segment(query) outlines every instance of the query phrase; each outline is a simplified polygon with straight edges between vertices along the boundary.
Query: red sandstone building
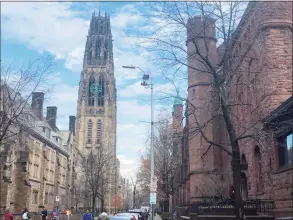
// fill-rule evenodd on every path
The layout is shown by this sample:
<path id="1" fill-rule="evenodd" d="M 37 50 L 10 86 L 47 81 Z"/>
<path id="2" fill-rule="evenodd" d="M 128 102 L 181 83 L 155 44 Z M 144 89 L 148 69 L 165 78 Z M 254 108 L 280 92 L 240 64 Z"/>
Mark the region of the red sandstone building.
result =
<path id="1" fill-rule="evenodd" d="M 273 201 L 275 206 L 273 212 L 274 216 L 292 216 L 293 189 L 292 184 L 293 163 L 292 152 L 292 136 L 293 128 L 292 117 L 293 113 L 292 84 L 292 2 L 249 2 L 243 17 L 232 37 L 234 43 L 231 52 L 234 58 L 232 65 L 238 65 L 236 74 L 244 76 L 240 79 L 250 86 L 245 89 L 233 91 L 233 95 L 230 99 L 249 102 L 249 108 L 238 107 L 233 109 L 233 113 L 237 119 L 237 132 L 241 133 L 244 126 L 253 126 L 259 137 L 258 142 L 254 139 L 244 139 L 240 142 L 241 164 L 248 164 L 248 169 L 241 172 L 241 192 L 243 201 L 255 199 Z M 225 152 L 216 147 L 212 147 L 203 159 L 202 156 L 209 146 L 200 135 L 190 135 L 190 131 L 194 125 L 194 117 L 186 111 L 185 116 L 186 120 L 185 127 L 175 128 L 184 132 L 181 145 L 182 163 L 174 180 L 175 190 L 173 197 L 173 207 L 181 207 L 211 197 L 229 197 L 229 188 L 232 184 L 231 169 L 231 157 Z M 189 68 L 188 73 L 188 101 L 200 109 L 198 118 L 203 122 L 212 116 L 209 107 L 203 108 L 203 103 L 211 98 L 211 92 L 206 89 L 212 81 L 202 73 L 195 73 Z M 224 120 L 217 119 L 206 127 L 206 135 L 216 142 L 223 144 L 228 144 L 228 136 L 225 127 Z M 200 36 L 197 41 L 203 44 L 203 37 L 208 38 L 208 46 L 210 59 L 216 64 L 221 61 L 221 46 L 216 48 L 215 28 L 209 28 L 205 36 Z M 183 105 L 178 102 L 174 104 L 173 115 L 174 126 L 180 124 L 183 114 Z M 201 28 L 202 17 L 195 17 L 188 20 L 188 26 L 195 32 Z M 193 36 L 189 29 L 187 44 L 188 52 L 195 50 L 189 41 Z M 197 61 L 193 60 L 188 65 L 200 65 Z M 231 79 L 231 84 L 236 82 Z M 208 22 L 212 22 L 211 18 Z"/>

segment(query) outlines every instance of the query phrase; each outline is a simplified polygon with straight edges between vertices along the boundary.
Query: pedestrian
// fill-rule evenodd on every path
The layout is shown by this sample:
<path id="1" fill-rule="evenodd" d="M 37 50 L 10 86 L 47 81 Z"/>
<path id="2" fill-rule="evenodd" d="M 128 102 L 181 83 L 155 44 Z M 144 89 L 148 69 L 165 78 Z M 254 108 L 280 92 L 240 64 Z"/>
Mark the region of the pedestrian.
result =
<path id="1" fill-rule="evenodd" d="M 59 216 L 59 214 L 58 209 L 54 208 L 52 212 L 52 220 L 58 220 Z"/>
<path id="2" fill-rule="evenodd" d="M 86 213 L 83 214 L 82 219 L 83 220 L 94 220 L 92 214 L 92 212 L 91 214 L 87 208 Z"/>
<path id="3" fill-rule="evenodd" d="M 11 214 L 9 209 L 7 209 L 4 215 L 4 219 L 7 220 L 13 220 L 13 215 Z"/>
<path id="4" fill-rule="evenodd" d="M 69 210 L 68 208 L 66 211 L 67 220 L 69 220 L 71 215 L 72 215 L 71 212 L 70 208 Z"/>
<path id="5" fill-rule="evenodd" d="M 110 219 L 107 214 L 106 212 L 102 212 L 100 216 L 99 214 L 98 220 L 110 220 Z"/>
<path id="6" fill-rule="evenodd" d="M 176 220 L 177 218 L 177 214 L 176 210 L 175 210 L 172 217 L 172 220 Z"/>
<path id="7" fill-rule="evenodd" d="M 27 220 L 31 219 L 30 214 L 29 216 L 29 212 L 27 208 L 25 208 L 22 215 L 22 220 Z"/>
<path id="8" fill-rule="evenodd" d="M 45 220 L 47 217 L 48 213 L 45 207 L 44 207 L 41 213 L 42 217 L 42 220 Z"/>

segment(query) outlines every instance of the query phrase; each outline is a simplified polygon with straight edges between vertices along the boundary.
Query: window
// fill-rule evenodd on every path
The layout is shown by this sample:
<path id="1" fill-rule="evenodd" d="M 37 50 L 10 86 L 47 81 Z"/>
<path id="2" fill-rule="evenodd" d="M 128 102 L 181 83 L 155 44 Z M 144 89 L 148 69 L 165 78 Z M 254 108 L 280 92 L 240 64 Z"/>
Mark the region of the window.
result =
<path id="1" fill-rule="evenodd" d="M 90 77 L 89 81 L 88 94 L 88 105 L 90 106 L 94 106 L 94 99 L 95 83 L 95 79 L 93 75 L 93 73 Z"/>
<path id="2" fill-rule="evenodd" d="M 195 88 L 193 88 L 192 93 L 192 98 L 195 98 Z"/>
<path id="3" fill-rule="evenodd" d="M 48 192 L 45 192 L 45 199 L 44 203 L 47 204 L 48 204 L 48 196 L 49 196 Z"/>
<path id="4" fill-rule="evenodd" d="M 100 119 L 99 118 L 97 125 L 97 144 L 100 144 L 102 140 L 102 123 Z"/>
<path id="5" fill-rule="evenodd" d="M 279 139 L 278 153 L 279 159 L 279 166 L 280 168 L 287 165 L 292 164 L 293 160 L 292 155 L 292 141 L 293 135 L 292 137 L 292 132 L 280 138 Z"/>
<path id="6" fill-rule="evenodd" d="M 33 170 L 34 168 L 33 172 L 33 176 L 34 178 L 38 178 L 39 174 L 38 176 L 39 172 L 39 165 L 38 164 L 34 164 L 34 166 Z"/>
<path id="7" fill-rule="evenodd" d="M 99 77 L 99 85 L 100 89 L 98 93 L 98 106 L 104 106 L 104 102 L 105 88 L 104 84 L 105 84 L 104 76 L 102 73 Z"/>
<path id="8" fill-rule="evenodd" d="M 91 143 L 92 139 L 92 130 L 93 124 L 91 118 L 88 122 L 88 132 L 87 139 L 87 143 Z"/>
<path id="9" fill-rule="evenodd" d="M 38 191 L 34 190 L 33 189 L 32 198 L 32 204 L 38 204 Z"/>
<path id="10" fill-rule="evenodd" d="M 254 152 L 255 168 L 256 176 L 255 174 L 256 178 L 256 186 L 257 192 L 261 191 L 262 187 L 262 180 L 261 163 L 261 155 L 260 148 L 257 146 L 256 145 Z"/>

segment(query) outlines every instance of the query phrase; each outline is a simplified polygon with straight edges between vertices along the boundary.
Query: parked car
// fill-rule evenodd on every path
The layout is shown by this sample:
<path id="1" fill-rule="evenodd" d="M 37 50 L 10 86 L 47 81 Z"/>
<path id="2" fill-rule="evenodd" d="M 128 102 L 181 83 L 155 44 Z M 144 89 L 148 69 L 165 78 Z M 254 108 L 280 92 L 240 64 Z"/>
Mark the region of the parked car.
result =
<path id="1" fill-rule="evenodd" d="M 137 214 L 127 213 L 118 213 L 114 216 L 120 217 L 124 217 L 123 216 L 131 220 L 139 220 L 135 215 Z"/>

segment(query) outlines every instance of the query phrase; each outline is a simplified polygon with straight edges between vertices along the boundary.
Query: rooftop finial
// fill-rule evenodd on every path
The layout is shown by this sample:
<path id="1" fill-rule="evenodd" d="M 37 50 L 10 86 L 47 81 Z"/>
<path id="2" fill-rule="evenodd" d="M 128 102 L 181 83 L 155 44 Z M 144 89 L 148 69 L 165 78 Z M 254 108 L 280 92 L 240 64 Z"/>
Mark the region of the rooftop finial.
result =
<path id="1" fill-rule="evenodd" d="M 174 99 L 174 105 L 182 105 L 182 98 L 180 96 L 180 92 L 179 88 L 176 88 L 176 97 Z"/>
<path id="2" fill-rule="evenodd" d="M 105 19 L 107 16 L 107 14 L 105 10 Z"/>
<path id="3" fill-rule="evenodd" d="M 100 16 L 100 8 L 99 10 L 99 18 Z"/>

